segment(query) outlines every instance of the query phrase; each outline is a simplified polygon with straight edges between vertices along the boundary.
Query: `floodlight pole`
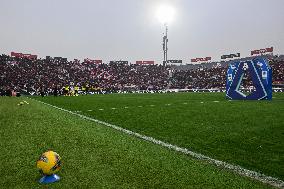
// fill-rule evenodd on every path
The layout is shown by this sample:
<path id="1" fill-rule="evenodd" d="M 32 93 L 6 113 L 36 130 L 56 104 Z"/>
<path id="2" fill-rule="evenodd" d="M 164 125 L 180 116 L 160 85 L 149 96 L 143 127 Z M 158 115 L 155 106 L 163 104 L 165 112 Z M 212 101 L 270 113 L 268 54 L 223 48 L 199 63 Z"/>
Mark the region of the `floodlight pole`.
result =
<path id="1" fill-rule="evenodd" d="M 167 23 L 164 23 L 165 28 L 165 32 L 163 38 L 163 51 L 164 55 L 163 66 L 166 66 L 166 64 L 168 60 L 168 53 L 167 55 L 168 51 L 168 27 Z"/>

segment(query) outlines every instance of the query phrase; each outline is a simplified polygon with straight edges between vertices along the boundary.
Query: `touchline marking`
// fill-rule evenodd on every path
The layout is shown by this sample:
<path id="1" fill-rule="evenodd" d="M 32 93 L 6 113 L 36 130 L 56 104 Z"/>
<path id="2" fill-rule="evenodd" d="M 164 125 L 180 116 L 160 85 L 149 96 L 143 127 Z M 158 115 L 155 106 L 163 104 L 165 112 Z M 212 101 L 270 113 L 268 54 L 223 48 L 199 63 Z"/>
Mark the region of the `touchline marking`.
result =
<path id="1" fill-rule="evenodd" d="M 117 108 L 112 108 L 110 109 L 115 110 Z"/>
<path id="2" fill-rule="evenodd" d="M 98 110 L 103 111 L 105 109 L 100 109 Z"/>
<path id="3" fill-rule="evenodd" d="M 77 116 L 83 119 L 95 122 L 122 132 L 136 137 L 162 146 L 176 151 L 185 154 L 189 155 L 197 159 L 205 161 L 218 167 L 225 168 L 240 175 L 248 177 L 259 181 L 263 183 L 268 184 L 275 187 L 282 188 L 284 189 L 284 181 L 280 180 L 280 179 L 269 176 L 259 173 L 255 171 L 249 170 L 237 165 L 233 165 L 219 160 L 214 159 L 199 153 L 194 152 L 188 149 L 176 146 L 156 139 L 152 137 L 147 136 L 128 130 L 112 124 L 92 118 L 55 106 L 35 99 L 31 99 L 33 100 L 54 108 Z"/>

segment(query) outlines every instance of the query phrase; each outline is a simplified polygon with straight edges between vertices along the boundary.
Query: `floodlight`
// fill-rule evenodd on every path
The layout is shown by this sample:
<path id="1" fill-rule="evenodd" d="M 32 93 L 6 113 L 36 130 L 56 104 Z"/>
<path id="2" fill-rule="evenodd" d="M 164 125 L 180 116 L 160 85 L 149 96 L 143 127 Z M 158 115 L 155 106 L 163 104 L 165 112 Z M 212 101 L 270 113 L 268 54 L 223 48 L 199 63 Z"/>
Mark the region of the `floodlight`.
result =
<path id="1" fill-rule="evenodd" d="M 157 11 L 157 17 L 159 21 L 163 24 L 170 24 L 168 23 L 172 22 L 175 12 L 173 8 L 173 7 L 166 5 L 159 7 L 159 9 Z"/>

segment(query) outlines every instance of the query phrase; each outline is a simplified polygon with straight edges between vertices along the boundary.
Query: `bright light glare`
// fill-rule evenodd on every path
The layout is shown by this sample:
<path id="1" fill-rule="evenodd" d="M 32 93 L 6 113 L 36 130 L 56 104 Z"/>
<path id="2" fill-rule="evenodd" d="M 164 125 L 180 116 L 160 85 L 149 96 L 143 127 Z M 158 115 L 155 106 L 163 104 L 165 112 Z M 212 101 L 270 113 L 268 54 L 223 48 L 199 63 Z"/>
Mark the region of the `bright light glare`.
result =
<path id="1" fill-rule="evenodd" d="M 173 7 L 168 6 L 164 5 L 165 6 L 161 6 L 157 11 L 157 17 L 160 22 L 164 24 L 170 24 L 168 23 L 172 22 L 175 12 L 173 8 Z"/>

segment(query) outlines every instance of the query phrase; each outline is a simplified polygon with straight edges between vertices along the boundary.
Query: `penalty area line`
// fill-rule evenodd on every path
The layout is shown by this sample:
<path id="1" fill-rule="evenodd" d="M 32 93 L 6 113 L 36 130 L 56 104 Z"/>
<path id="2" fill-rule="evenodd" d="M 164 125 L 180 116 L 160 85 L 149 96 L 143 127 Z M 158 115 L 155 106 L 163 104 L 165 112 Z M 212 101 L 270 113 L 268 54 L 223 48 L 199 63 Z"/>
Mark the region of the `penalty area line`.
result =
<path id="1" fill-rule="evenodd" d="M 27 97 L 28 98 L 34 100 L 43 104 L 54 108 L 77 116 L 83 119 L 91 121 L 111 128 L 136 137 L 167 148 L 184 154 L 189 155 L 199 160 L 205 161 L 218 167 L 224 168 L 238 174 L 261 182 L 275 187 L 282 188 L 284 189 L 284 181 L 281 180 L 277 178 L 265 175 L 261 173 L 255 171 L 249 170 L 238 165 L 234 165 L 215 159 L 209 157 L 199 153 L 190 150 L 186 148 L 184 148 L 168 143 L 158 140 L 152 137 L 147 136 L 128 130 L 112 124 L 102 121 L 83 115 L 68 110 L 34 99 Z"/>

